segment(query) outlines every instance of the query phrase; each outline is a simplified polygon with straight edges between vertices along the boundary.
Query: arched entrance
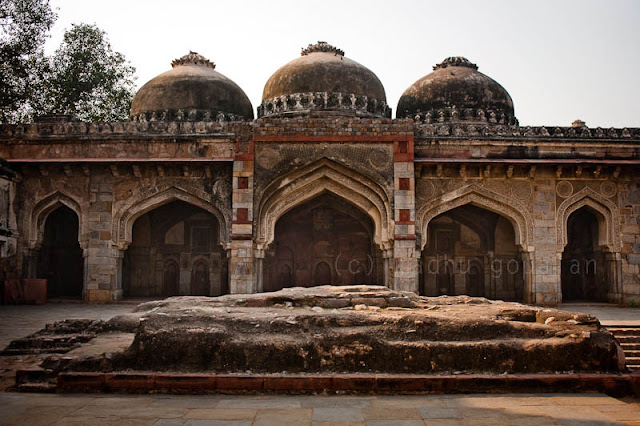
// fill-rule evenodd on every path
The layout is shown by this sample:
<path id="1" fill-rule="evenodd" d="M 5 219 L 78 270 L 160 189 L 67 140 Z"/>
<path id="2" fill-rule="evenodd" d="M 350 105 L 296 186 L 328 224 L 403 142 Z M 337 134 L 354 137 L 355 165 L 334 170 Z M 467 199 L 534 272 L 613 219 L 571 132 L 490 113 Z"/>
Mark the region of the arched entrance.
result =
<path id="1" fill-rule="evenodd" d="M 600 223 L 604 220 L 597 212 L 587 206 L 583 206 L 572 213 L 567 220 L 567 244 L 562 254 L 561 277 L 562 301 L 579 301 L 584 300 L 600 302 L 607 302 L 608 287 L 606 277 L 606 269 L 605 254 L 599 245 L 600 238 L 599 233 Z"/>
<path id="2" fill-rule="evenodd" d="M 420 290 L 421 294 L 429 296 L 450 295 L 462 295 L 477 296 L 510 301 L 522 301 L 524 297 L 525 276 L 521 253 L 516 241 L 516 235 L 512 223 L 499 214 L 471 204 L 465 204 L 440 214 L 429 221 L 427 231 L 427 242 L 422 255 L 421 283 Z"/>
<path id="3" fill-rule="evenodd" d="M 62 297 L 81 298 L 83 291 L 83 261 L 82 250 L 78 241 L 79 223 L 77 214 L 67 206 L 61 204 L 48 215 L 45 222 L 42 243 L 38 257 L 37 276 L 48 279 L 47 289 L 48 297 Z"/>
<path id="4" fill-rule="evenodd" d="M 275 227 L 274 240 L 265 253 L 264 268 L 264 291 L 273 291 L 292 286 L 310 286 L 330 284 L 337 285 L 368 284 L 378 284 L 382 282 L 380 262 L 382 257 L 373 240 L 374 225 L 371 219 L 362 211 L 340 197 L 330 193 L 323 194 L 294 208 L 278 219 Z"/>
<path id="5" fill-rule="evenodd" d="M 176 295 L 205 295 L 216 296 L 227 293 L 228 286 L 226 282 L 226 257 L 219 241 L 219 223 L 216 217 L 209 212 L 183 201 L 173 201 L 145 213 L 136 219 L 132 228 L 132 240 L 123 258 L 123 288 L 125 297 L 164 297 Z"/>

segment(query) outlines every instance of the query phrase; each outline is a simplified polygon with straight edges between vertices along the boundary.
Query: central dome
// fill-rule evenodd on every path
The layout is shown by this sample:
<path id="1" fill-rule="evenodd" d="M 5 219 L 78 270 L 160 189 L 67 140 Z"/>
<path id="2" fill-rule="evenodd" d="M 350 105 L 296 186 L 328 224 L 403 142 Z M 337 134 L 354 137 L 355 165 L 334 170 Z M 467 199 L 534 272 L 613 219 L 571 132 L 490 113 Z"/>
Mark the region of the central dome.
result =
<path id="1" fill-rule="evenodd" d="M 363 65 L 345 57 L 343 51 L 325 42 L 319 42 L 302 50 L 301 57 L 290 62 L 276 71 L 267 82 L 263 92 L 262 103 L 258 110 L 258 117 L 287 116 L 322 111 L 339 115 L 349 115 L 373 117 L 390 117 L 391 111 L 387 105 L 384 87 L 375 74 Z"/>

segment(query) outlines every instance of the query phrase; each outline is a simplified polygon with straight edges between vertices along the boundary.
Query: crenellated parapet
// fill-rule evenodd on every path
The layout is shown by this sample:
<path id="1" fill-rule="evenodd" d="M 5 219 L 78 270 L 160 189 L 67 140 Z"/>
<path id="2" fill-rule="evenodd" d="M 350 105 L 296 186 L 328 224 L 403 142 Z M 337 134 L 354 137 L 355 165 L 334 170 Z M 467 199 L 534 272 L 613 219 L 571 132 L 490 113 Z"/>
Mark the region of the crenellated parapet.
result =
<path id="1" fill-rule="evenodd" d="M 331 111 L 340 112 L 341 114 L 348 113 L 355 116 L 364 117 L 391 117 L 391 109 L 385 101 L 379 100 L 362 95 L 356 95 L 352 93 L 330 92 L 310 92 L 306 93 L 300 93 L 288 94 L 264 100 L 258 108 L 258 117 L 268 117 L 274 115 L 283 116 L 301 114 L 308 114 L 313 111 Z"/>
<path id="2" fill-rule="evenodd" d="M 572 127 L 538 126 L 497 125 L 459 124 L 448 123 L 434 124 L 417 123 L 415 129 L 415 137 L 422 138 L 475 139 L 482 138 L 553 140 L 567 139 L 578 140 L 627 140 L 640 139 L 640 128 L 604 128 Z"/>

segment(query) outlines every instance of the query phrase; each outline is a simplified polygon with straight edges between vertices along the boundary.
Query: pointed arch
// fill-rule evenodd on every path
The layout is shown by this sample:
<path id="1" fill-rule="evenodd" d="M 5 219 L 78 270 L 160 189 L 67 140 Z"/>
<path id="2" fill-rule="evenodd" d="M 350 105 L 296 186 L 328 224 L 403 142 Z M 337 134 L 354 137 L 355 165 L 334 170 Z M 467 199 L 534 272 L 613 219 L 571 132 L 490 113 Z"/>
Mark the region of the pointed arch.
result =
<path id="1" fill-rule="evenodd" d="M 556 216 L 556 222 L 557 251 L 562 252 L 568 242 L 568 220 L 572 213 L 581 208 L 586 206 L 595 211 L 598 219 L 598 229 L 599 245 L 607 247 L 610 252 L 620 252 L 622 244 L 620 234 L 617 229 L 617 225 L 619 222 L 619 212 L 617 206 L 610 200 L 589 187 L 586 187 L 564 200 L 559 207 Z"/>
<path id="2" fill-rule="evenodd" d="M 515 232 L 516 244 L 524 251 L 529 251 L 530 243 L 533 239 L 533 220 L 530 213 L 526 207 L 514 200 L 475 184 L 471 184 L 446 194 L 430 203 L 423 206 L 418 210 L 416 228 L 421 230 L 422 238 L 420 250 L 423 250 L 427 244 L 428 228 L 430 221 L 439 215 L 453 209 L 467 204 L 471 204 L 489 210 L 506 218 L 512 225 Z"/>
<path id="3" fill-rule="evenodd" d="M 123 205 L 115 212 L 113 223 L 113 233 L 114 243 L 120 250 L 125 250 L 132 241 L 132 231 L 134 222 L 141 216 L 148 212 L 168 203 L 175 201 L 182 201 L 202 209 L 214 215 L 219 223 L 219 239 L 220 243 L 224 248 L 228 240 L 228 236 L 227 219 L 220 209 L 210 202 L 205 192 L 190 188 L 189 191 L 175 186 L 166 186 L 158 188 L 154 194 L 150 195 L 145 191 L 139 191 L 135 194 Z"/>
<path id="4" fill-rule="evenodd" d="M 29 244 L 29 248 L 37 248 L 42 244 L 46 220 L 50 213 L 63 205 L 74 211 L 78 218 L 78 237 L 81 247 L 84 247 L 88 237 L 86 227 L 86 223 L 80 203 L 71 197 L 63 193 L 57 191 L 47 196 L 35 204 L 28 216 Z"/>
<path id="5" fill-rule="evenodd" d="M 391 209 L 388 196 L 381 186 L 367 177 L 339 164 L 325 158 L 308 166 L 293 171 L 281 177 L 266 188 L 258 207 L 257 230 L 257 248 L 262 251 L 274 240 L 275 226 L 279 218 L 292 209 L 325 193 L 329 192 L 347 201 L 361 210 L 374 222 L 374 241 L 383 250 L 392 247 L 393 227 Z"/>

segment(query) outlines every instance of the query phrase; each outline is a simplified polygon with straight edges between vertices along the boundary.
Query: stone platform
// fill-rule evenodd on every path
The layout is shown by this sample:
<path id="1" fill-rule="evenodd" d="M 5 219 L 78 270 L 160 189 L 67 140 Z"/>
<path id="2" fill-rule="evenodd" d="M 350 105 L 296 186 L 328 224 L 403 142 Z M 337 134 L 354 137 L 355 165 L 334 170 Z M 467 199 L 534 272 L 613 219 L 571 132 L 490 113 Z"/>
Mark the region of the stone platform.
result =
<path id="1" fill-rule="evenodd" d="M 108 321 L 66 321 L 57 323 L 21 342 L 14 342 L 6 350 L 29 350 L 29 338 L 35 347 L 52 352 L 40 366 L 51 374 L 70 372 L 152 372 L 224 374 L 391 374 L 446 375 L 477 374 L 624 373 L 624 356 L 612 335 L 592 315 L 463 296 L 429 298 L 376 286 L 293 288 L 271 293 L 210 297 L 177 297 L 141 304 L 131 313 L 118 316 Z M 68 345 L 71 340 L 73 349 L 63 355 L 55 355 L 56 341 Z M 89 334 L 91 339 L 77 337 Z"/>

